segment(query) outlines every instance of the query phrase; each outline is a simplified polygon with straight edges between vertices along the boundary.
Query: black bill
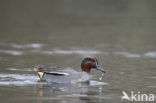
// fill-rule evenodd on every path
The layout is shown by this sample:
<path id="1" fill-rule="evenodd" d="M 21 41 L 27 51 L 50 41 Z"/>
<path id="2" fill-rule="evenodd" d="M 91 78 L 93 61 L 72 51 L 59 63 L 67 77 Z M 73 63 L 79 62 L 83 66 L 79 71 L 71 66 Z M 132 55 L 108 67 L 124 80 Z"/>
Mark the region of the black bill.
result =
<path id="1" fill-rule="evenodd" d="M 102 69 L 100 65 L 97 65 L 96 69 L 104 73 L 106 72 L 103 68 Z"/>

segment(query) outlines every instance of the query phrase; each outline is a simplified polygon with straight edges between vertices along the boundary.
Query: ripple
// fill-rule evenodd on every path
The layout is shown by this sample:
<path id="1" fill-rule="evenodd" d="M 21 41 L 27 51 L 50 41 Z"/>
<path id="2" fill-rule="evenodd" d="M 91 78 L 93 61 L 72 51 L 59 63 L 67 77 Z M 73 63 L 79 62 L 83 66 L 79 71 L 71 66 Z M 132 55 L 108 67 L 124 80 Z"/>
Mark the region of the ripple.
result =
<path id="1" fill-rule="evenodd" d="M 156 52 L 148 52 L 144 54 L 145 57 L 156 58 Z"/>
<path id="2" fill-rule="evenodd" d="M 156 77 L 151 77 L 152 79 L 156 79 Z"/>
<path id="3" fill-rule="evenodd" d="M 117 55 L 121 55 L 128 58 L 139 58 L 142 57 L 138 54 L 131 53 L 127 52 L 113 52 L 113 54 Z"/>
<path id="4" fill-rule="evenodd" d="M 64 95 L 67 97 L 88 97 L 88 95 L 82 94 L 73 94 L 69 95 Z"/>
<path id="5" fill-rule="evenodd" d="M 100 52 L 101 51 L 91 50 L 55 50 L 54 53 L 59 54 L 83 54 L 81 55 L 86 54 L 99 54 Z"/>
<path id="6" fill-rule="evenodd" d="M 38 80 L 38 77 L 33 75 L 27 74 L 0 74 L 0 78 L 13 78 L 17 80 L 34 80 L 34 79 Z M 36 79 L 36 77 L 37 77 L 37 78 Z"/>
<path id="7" fill-rule="evenodd" d="M 34 81 L 25 80 L 27 81 L 0 81 L 0 85 L 14 85 L 18 86 L 31 85 L 37 84 L 37 82 L 32 82 Z"/>
<path id="8" fill-rule="evenodd" d="M 70 94 L 72 95 L 68 94 L 70 95 L 63 95 L 63 97 L 66 96 L 67 97 L 71 97 L 69 98 L 74 97 L 72 98 L 79 97 L 85 97 L 96 98 L 107 99 L 111 99 L 113 98 L 109 96 L 105 96 L 95 95 L 90 95 L 90 96 L 83 94 Z"/>
<path id="9" fill-rule="evenodd" d="M 11 44 L 11 47 L 16 48 L 40 48 L 44 46 L 46 44 L 37 43 L 33 43 L 31 44 L 26 44 L 22 45 L 18 44 Z"/>
<path id="10" fill-rule="evenodd" d="M 90 80 L 90 86 L 94 86 L 103 85 L 107 85 L 109 84 L 105 82 L 93 81 L 95 80 Z"/>
<path id="11" fill-rule="evenodd" d="M 55 54 L 59 54 L 68 55 L 73 54 L 86 55 L 92 55 L 99 54 L 102 52 L 95 50 L 58 50 L 44 51 L 40 51 L 34 50 L 36 51 L 32 51 L 38 53 L 51 55 Z"/>
<path id="12" fill-rule="evenodd" d="M 3 53 L 13 55 L 18 56 L 19 55 L 23 55 L 23 52 L 19 51 L 11 50 L 0 50 L 0 53 Z"/>
<path id="13" fill-rule="evenodd" d="M 30 68 L 20 68 L 22 69 L 16 68 L 8 68 L 8 70 L 13 71 L 30 71 L 28 72 L 34 71 Z"/>
<path id="14" fill-rule="evenodd" d="M 38 81 L 39 80 L 37 76 L 32 75 L 28 74 L 0 74 L 0 85 L 15 85 L 19 86 L 24 85 L 29 85 L 38 84 L 37 80 Z"/>

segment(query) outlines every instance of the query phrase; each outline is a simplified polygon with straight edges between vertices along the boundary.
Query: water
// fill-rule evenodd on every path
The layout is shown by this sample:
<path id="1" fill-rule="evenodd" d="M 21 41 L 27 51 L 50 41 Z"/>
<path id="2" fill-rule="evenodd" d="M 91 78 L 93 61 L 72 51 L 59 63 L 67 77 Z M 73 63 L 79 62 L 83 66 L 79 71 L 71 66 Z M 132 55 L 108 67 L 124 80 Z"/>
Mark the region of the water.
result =
<path id="1" fill-rule="evenodd" d="M 100 82 L 101 81 L 103 77 L 104 73 L 102 73 L 101 77 L 99 77 Z"/>
<path id="2" fill-rule="evenodd" d="M 145 93 L 149 94 L 152 93 L 156 95 L 156 34 L 155 36 L 156 28 L 156 9 L 154 0 L 129 0 L 107 1 L 94 0 L 76 1 L 71 0 L 63 1 L 65 0 L 41 1 L 31 1 L 27 0 L 23 1 L 19 0 L 11 1 L 4 1 L 2 0 L 0 4 L 0 10 L 1 14 L 0 19 L 0 90 L 0 98 L 2 103 L 8 103 L 12 102 L 21 103 L 31 103 L 35 102 L 40 103 L 50 102 L 61 103 L 93 103 L 121 103 L 122 90 L 128 93 L 131 91 Z M 81 71 L 80 66 L 81 58 L 87 55 L 95 56 L 98 59 L 99 63 L 107 72 L 102 76 L 101 72 L 94 70 L 90 71 L 93 76 L 89 83 L 73 85 L 63 84 L 48 84 L 40 81 L 37 75 L 32 68 L 37 65 L 57 66 L 73 68 L 78 71 Z"/>

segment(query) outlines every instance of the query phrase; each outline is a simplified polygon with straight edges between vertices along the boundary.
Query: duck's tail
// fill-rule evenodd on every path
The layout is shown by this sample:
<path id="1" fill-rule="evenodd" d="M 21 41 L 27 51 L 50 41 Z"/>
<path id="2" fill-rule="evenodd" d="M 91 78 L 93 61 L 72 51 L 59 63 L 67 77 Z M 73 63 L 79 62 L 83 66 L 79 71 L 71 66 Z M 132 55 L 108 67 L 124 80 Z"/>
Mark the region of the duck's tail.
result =
<path id="1" fill-rule="evenodd" d="M 43 78 L 45 73 L 40 70 L 41 67 L 42 69 L 43 65 L 36 65 L 38 66 L 34 66 L 33 69 L 36 73 L 37 72 L 38 75 L 41 80 L 44 80 L 44 78 Z"/>

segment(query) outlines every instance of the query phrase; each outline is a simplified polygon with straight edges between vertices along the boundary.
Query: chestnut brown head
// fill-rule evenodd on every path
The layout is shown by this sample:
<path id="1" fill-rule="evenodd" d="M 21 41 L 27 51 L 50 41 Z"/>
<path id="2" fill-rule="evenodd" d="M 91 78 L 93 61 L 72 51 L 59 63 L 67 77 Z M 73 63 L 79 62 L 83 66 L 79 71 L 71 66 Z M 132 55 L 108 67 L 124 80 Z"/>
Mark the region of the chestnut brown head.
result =
<path id="1" fill-rule="evenodd" d="M 96 58 L 91 56 L 84 56 L 86 57 L 82 58 L 81 67 L 82 71 L 86 72 L 90 72 L 92 70 L 90 69 L 95 69 L 100 71 L 104 73 L 105 73 L 105 70 L 101 68 L 98 64 L 98 62 Z"/>

